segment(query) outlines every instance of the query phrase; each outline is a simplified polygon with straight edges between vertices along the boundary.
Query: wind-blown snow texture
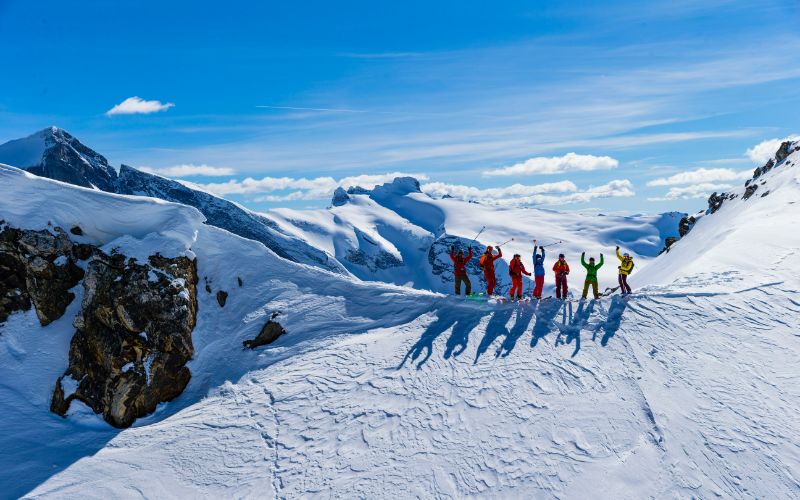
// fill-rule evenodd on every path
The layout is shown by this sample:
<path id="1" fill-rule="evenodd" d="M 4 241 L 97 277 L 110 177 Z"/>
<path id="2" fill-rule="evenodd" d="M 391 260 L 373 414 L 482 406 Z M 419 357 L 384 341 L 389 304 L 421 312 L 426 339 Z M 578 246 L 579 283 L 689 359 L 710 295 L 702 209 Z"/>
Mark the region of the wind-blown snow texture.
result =
<path id="1" fill-rule="evenodd" d="M 705 217 L 667 253 L 637 268 L 631 280 L 639 288 L 633 298 L 583 302 L 493 305 L 358 280 L 285 261 L 260 245 L 198 222 L 198 212 L 183 206 L 101 193 L 40 179 L 10 168 L 0 170 L 0 214 L 12 213 L 14 220 L 68 224 L 102 218 L 96 206 L 112 205 L 121 225 L 135 228 L 135 237 L 94 234 L 100 244 L 135 248 L 146 239 L 180 249 L 185 234 L 195 234 L 189 249 L 197 256 L 200 276 L 231 295 L 222 310 L 211 294 L 201 293 L 191 381 L 184 394 L 126 431 L 111 430 L 99 418 L 76 409 L 65 421 L 47 412 L 53 374 L 62 372 L 77 299 L 61 320 L 40 329 L 32 312 L 12 316 L 0 331 L 0 449 L 13 451 L 0 458 L 0 484 L 10 496 L 103 498 L 122 496 L 173 497 L 461 497 L 713 497 L 794 498 L 800 488 L 800 385 L 800 337 L 797 332 L 799 278 L 790 265 L 800 250 L 800 236 L 794 229 L 800 197 L 800 151 L 765 175 L 756 197 L 727 200 L 717 213 Z M 275 310 L 288 333 L 267 349 L 244 351 L 241 347 Z M 171 209 L 188 229 L 166 234 L 139 215 Z M 46 198 L 64 197 L 74 209 L 38 214 Z M 43 199 L 18 206 L 17 193 Z M 372 196 L 356 200 L 375 210 Z M 598 250 L 610 244 L 602 237 L 593 243 Z M 391 210 L 408 221 L 400 205 Z"/>

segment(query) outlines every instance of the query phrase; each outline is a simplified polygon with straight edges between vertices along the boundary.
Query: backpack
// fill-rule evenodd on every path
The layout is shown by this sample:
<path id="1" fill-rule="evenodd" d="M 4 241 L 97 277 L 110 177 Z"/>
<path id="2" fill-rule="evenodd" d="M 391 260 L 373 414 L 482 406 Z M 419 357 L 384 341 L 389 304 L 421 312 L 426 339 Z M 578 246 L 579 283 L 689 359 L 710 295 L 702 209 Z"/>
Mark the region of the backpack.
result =
<path id="1" fill-rule="evenodd" d="M 479 262 L 479 266 L 482 270 L 484 268 L 485 260 L 487 257 L 487 255 L 485 254 L 480 258 Z"/>

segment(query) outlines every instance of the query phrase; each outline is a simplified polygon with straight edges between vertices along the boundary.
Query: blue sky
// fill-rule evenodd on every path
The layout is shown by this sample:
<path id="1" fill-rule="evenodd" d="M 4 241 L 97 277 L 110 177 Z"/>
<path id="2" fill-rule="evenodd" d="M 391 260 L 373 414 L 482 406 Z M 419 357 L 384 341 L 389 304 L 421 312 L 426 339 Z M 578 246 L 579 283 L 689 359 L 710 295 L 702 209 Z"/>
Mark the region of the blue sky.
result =
<path id="1" fill-rule="evenodd" d="M 507 204 L 524 203 L 552 208 L 639 212 L 700 209 L 709 191 L 739 184 L 772 145 L 746 152 L 761 142 L 800 133 L 800 65 L 800 1 L 673 1 L 383 2 L 153 2 L 0 0 L 0 56 L 6 70 L 0 80 L 0 143 L 51 125 L 61 126 L 110 159 L 194 182 L 253 208 L 326 206 L 331 190 L 338 184 L 379 182 L 397 172 L 421 175 L 427 191 Z"/>

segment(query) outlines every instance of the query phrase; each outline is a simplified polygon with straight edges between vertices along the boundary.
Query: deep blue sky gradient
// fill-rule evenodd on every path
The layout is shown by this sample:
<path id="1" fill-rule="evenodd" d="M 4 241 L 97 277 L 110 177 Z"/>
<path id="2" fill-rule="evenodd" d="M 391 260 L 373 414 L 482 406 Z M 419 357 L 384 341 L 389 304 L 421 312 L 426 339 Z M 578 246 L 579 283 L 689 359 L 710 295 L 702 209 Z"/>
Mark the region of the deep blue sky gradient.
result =
<path id="1" fill-rule="evenodd" d="M 161 168 L 179 164 L 203 164 L 236 169 L 234 178 L 342 176 L 397 171 L 426 173 L 432 180 L 481 187 L 573 180 L 581 189 L 619 179 L 631 180 L 636 197 L 599 199 L 563 208 L 639 211 L 695 210 L 704 200 L 647 201 L 662 196 L 667 188 L 645 186 L 648 180 L 708 165 L 745 170 L 754 166 L 743 152 L 761 141 L 800 132 L 800 64 L 800 2 L 787 0 L 629 1 L 450 1 L 360 2 L 46 1 L 0 0 L 0 61 L 0 143 L 54 124 L 66 129 L 116 163 Z M 485 177 L 480 172 L 538 156 L 558 156 L 571 152 L 613 157 L 620 161 L 619 169 L 551 176 Z M 176 104 L 169 111 L 146 115 L 105 116 L 111 107 L 132 95 Z M 230 196 L 260 210 L 277 204 L 254 201 L 257 196 Z M 326 205 L 325 199 L 281 203 L 296 207 Z M 220 182 L 228 178 L 190 177 L 195 183 Z"/>

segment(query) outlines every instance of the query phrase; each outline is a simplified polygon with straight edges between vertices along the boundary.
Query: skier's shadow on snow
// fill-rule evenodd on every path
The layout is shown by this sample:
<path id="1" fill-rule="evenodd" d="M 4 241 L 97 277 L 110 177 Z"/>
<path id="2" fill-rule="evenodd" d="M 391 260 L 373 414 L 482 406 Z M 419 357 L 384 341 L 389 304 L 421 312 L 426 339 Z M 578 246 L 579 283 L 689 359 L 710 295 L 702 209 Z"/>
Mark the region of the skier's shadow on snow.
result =
<path id="1" fill-rule="evenodd" d="M 475 363 L 488 349 L 491 344 L 500 337 L 503 336 L 504 340 L 495 352 L 495 357 L 504 357 L 509 355 L 516 345 L 517 340 L 526 332 L 534 314 L 534 307 L 521 307 L 515 309 L 505 308 L 498 311 L 494 314 L 487 325 L 486 332 L 476 352 Z M 508 330 L 507 325 L 513 314 L 516 319 L 512 328 Z"/>
<path id="2" fill-rule="evenodd" d="M 424 352 L 424 356 L 417 364 L 418 370 L 431 358 L 434 343 L 439 336 L 452 327 L 452 332 L 446 343 L 444 358 L 448 359 L 459 355 L 467 348 L 469 333 L 477 326 L 481 319 L 470 310 L 463 310 L 456 307 L 451 309 L 440 308 L 437 319 L 427 327 L 420 339 L 414 344 L 406 355 L 398 368 L 402 368 L 409 359 L 416 361 Z"/>
<path id="3" fill-rule="evenodd" d="M 536 311 L 536 321 L 534 325 L 532 338 L 530 347 L 534 347 L 538 344 L 539 340 L 543 338 L 550 332 L 554 325 L 554 319 L 564 304 L 561 300 L 544 299 L 539 302 Z"/>
<path id="4" fill-rule="evenodd" d="M 627 301 L 624 297 L 617 295 L 612 298 L 607 315 L 606 320 L 595 327 L 593 338 L 593 341 L 595 339 L 598 331 L 603 330 L 604 334 L 600 342 L 602 346 L 606 346 L 609 341 L 617 332 L 621 326 L 623 314 L 627 307 Z"/>
<path id="5" fill-rule="evenodd" d="M 587 326 L 589 319 L 593 312 L 595 304 L 594 300 L 590 301 L 580 301 L 578 308 L 574 315 L 572 313 L 572 304 L 568 302 L 563 311 L 562 323 L 557 325 L 559 332 L 555 345 L 562 344 L 568 344 L 575 341 L 575 348 L 571 356 L 572 357 L 576 356 L 580 349 L 580 331 Z"/>

